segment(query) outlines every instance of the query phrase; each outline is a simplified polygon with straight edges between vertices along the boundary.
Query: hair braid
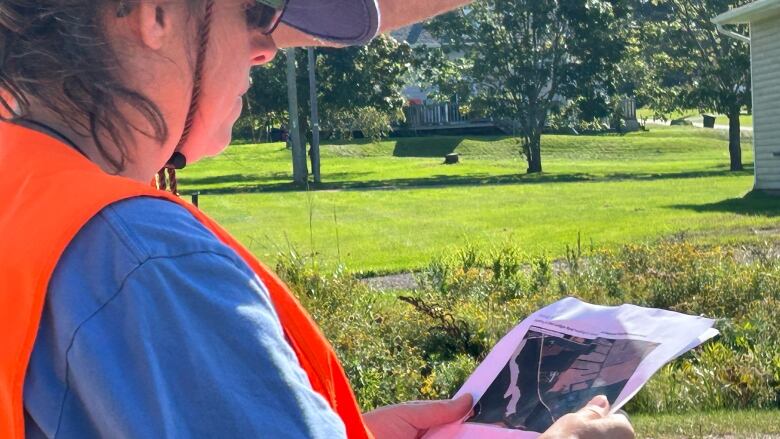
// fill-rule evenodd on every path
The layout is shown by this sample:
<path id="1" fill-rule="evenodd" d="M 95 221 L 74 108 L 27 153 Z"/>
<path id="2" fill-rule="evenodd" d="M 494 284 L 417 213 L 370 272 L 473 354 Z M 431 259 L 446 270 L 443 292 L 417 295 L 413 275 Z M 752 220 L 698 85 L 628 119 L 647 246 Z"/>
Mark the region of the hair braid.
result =
<path id="1" fill-rule="evenodd" d="M 168 186 L 166 176 L 166 168 L 162 168 L 157 174 L 156 177 L 156 184 L 157 188 L 164 191 L 167 190 Z"/>
<path id="2" fill-rule="evenodd" d="M 195 116 L 198 110 L 206 58 L 210 38 L 211 26 L 214 4 L 214 0 L 206 0 L 205 11 L 202 21 L 201 30 L 199 37 L 199 47 L 196 60 L 196 64 L 190 105 L 181 136 L 179 141 L 175 149 L 178 152 L 184 145 L 188 139 L 193 125 Z M 178 187 L 176 177 L 176 167 L 171 161 L 158 173 L 158 188 L 162 190 L 168 190 L 172 193 L 178 195 Z M 166 183 L 166 172 L 168 177 Z"/>
<path id="3" fill-rule="evenodd" d="M 176 168 L 166 168 L 168 176 L 168 190 L 175 195 L 179 196 L 178 190 L 178 186 L 176 176 Z"/>
<path id="4" fill-rule="evenodd" d="M 214 4 L 214 0 L 206 0 L 205 13 L 202 22 L 200 37 L 198 55 L 197 53 L 195 76 L 193 79 L 193 86 L 190 106 L 185 123 L 182 135 L 176 148 L 177 152 L 184 145 L 188 138 L 193 125 L 195 114 L 197 113 L 202 84 L 203 74 L 208 46 L 210 38 L 211 24 Z"/>

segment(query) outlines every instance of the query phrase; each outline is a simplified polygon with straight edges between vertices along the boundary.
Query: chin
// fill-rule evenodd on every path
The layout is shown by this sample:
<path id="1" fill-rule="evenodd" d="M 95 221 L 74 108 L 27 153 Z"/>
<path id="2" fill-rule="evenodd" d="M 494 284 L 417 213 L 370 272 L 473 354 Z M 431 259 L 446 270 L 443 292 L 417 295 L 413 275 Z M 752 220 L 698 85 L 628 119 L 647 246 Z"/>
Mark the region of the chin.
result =
<path id="1" fill-rule="evenodd" d="M 232 131 L 228 131 L 225 135 L 218 136 L 212 139 L 212 141 L 206 147 L 203 156 L 206 157 L 212 157 L 218 155 L 224 151 L 230 144 L 232 140 Z"/>
<path id="2" fill-rule="evenodd" d="M 186 157 L 188 166 L 205 158 L 216 156 L 225 150 L 228 145 L 229 141 L 225 142 L 224 141 L 217 143 L 211 140 L 205 147 L 195 150 L 189 149 L 185 149 L 181 151 Z"/>

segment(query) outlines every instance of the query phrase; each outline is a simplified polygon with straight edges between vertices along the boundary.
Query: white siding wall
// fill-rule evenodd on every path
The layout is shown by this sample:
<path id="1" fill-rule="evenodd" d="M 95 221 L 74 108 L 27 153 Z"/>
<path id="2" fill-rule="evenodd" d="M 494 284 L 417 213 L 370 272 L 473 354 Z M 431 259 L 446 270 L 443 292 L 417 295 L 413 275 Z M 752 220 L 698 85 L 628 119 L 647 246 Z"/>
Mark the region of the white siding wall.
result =
<path id="1" fill-rule="evenodd" d="M 780 189 L 780 15 L 774 15 L 751 23 L 751 37 L 754 131 L 754 142 L 756 185 L 756 189 Z"/>

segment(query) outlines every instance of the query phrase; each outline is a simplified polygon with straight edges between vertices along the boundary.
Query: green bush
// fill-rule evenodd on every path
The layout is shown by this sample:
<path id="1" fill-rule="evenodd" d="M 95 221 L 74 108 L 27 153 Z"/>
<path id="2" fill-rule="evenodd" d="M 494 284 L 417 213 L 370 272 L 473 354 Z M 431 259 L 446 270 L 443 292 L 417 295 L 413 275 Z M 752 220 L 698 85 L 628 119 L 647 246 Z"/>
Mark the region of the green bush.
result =
<path id="1" fill-rule="evenodd" d="M 372 107 L 364 107 L 356 110 L 354 118 L 354 129 L 361 132 L 364 137 L 373 141 L 378 141 L 388 136 L 391 130 L 391 121 L 389 115 L 378 110 Z"/>
<path id="2" fill-rule="evenodd" d="M 362 107 L 357 109 L 345 110 L 331 113 L 324 118 L 323 129 L 330 134 L 331 138 L 341 140 L 351 140 L 354 132 L 358 131 L 362 133 L 364 137 L 373 141 L 378 141 L 388 136 L 391 131 L 391 116 L 372 107 Z"/>
<path id="3" fill-rule="evenodd" d="M 327 275 L 318 272 L 316 265 L 294 253 L 282 258 L 277 270 L 293 287 L 339 353 L 364 409 L 405 400 L 451 396 L 502 335 L 530 313 L 563 297 L 571 295 L 592 303 L 612 305 L 625 302 L 717 318 L 722 336 L 665 366 L 628 405 L 630 411 L 652 413 L 690 410 L 780 407 L 780 262 L 762 247 L 744 248 L 701 247 L 679 239 L 644 245 L 634 244 L 614 249 L 583 249 L 580 244 L 567 250 L 564 259 L 527 258 L 519 248 L 506 245 L 484 255 L 468 244 L 455 253 L 435 258 L 417 277 L 419 289 L 399 293 L 373 290 L 343 269 Z"/>

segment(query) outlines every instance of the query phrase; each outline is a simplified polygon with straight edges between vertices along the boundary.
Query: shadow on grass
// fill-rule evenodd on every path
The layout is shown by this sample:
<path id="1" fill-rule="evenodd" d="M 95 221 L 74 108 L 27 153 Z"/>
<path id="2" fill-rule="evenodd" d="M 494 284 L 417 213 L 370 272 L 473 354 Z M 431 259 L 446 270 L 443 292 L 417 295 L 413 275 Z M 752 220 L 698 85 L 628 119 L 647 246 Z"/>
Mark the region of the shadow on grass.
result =
<path id="1" fill-rule="evenodd" d="M 199 186 L 206 185 L 211 185 L 234 184 L 238 187 L 272 187 L 276 185 L 287 184 L 279 182 L 291 179 L 290 173 L 285 172 L 277 172 L 269 174 L 231 174 L 219 176 L 199 177 L 186 177 L 182 176 L 178 178 L 179 185 L 191 187 L 195 190 L 200 190 L 204 193 L 214 190 L 219 190 L 216 188 L 213 189 L 205 188 L 200 189 Z M 327 177 L 335 179 L 342 179 L 370 174 L 367 172 L 340 172 L 338 173 L 329 173 Z M 232 190 L 230 187 L 225 189 Z"/>
<path id="2" fill-rule="evenodd" d="M 341 173 L 325 175 L 326 181 L 319 184 L 310 183 L 308 189 L 291 182 L 279 182 L 290 175 L 279 177 L 278 173 L 270 177 L 250 178 L 238 181 L 232 180 L 234 184 L 228 187 L 204 188 L 196 187 L 204 181 L 213 181 L 212 177 L 192 180 L 180 179 L 180 185 L 185 193 L 198 190 L 204 195 L 213 194 L 262 193 L 310 190 L 351 190 L 355 191 L 411 189 L 419 188 L 473 186 L 493 186 L 525 184 L 628 181 L 643 181 L 666 180 L 718 177 L 740 177 L 752 174 L 752 170 L 737 172 L 730 172 L 725 168 L 708 170 L 672 173 L 614 173 L 602 175 L 582 173 L 548 174 L 510 174 L 498 175 L 483 173 L 476 173 L 464 175 L 433 175 L 425 177 L 366 180 L 338 180 L 348 177 L 353 178 L 361 173 Z M 235 174 L 227 177 L 235 179 Z M 682 209 L 686 206 L 674 206 Z M 268 183 L 269 179 L 275 182 Z"/>
<path id="3" fill-rule="evenodd" d="M 281 180 L 285 180 L 289 178 L 289 174 L 284 172 L 277 172 L 270 174 L 233 174 L 194 178 L 181 176 L 178 179 L 179 184 L 188 185 L 212 185 L 216 184 L 243 183 L 256 183 L 277 181 Z"/>
<path id="4" fill-rule="evenodd" d="M 731 213 L 743 215 L 757 215 L 771 217 L 780 216 L 780 196 L 772 195 L 762 191 L 753 191 L 739 198 L 726 199 L 718 202 L 701 204 L 687 204 L 670 206 L 674 208 L 690 210 L 698 212 L 716 212 Z"/>

